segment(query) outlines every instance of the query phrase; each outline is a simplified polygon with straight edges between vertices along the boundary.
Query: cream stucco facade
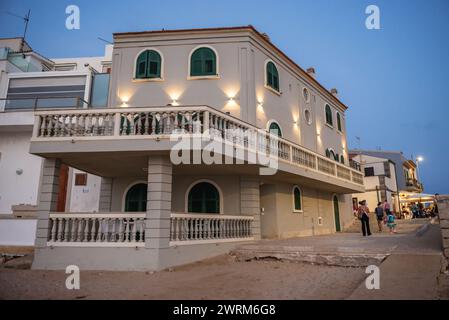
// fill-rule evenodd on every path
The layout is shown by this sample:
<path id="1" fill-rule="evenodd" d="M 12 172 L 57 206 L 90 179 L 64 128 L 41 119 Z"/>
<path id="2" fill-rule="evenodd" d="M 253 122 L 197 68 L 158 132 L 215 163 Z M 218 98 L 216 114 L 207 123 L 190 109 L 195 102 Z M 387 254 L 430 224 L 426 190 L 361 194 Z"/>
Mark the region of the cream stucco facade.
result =
<path id="1" fill-rule="evenodd" d="M 41 110 L 35 113 L 30 153 L 44 158 L 38 206 L 39 216 L 36 237 L 36 256 L 33 268 L 60 268 L 67 263 L 78 262 L 85 268 L 125 270 L 161 269 L 225 252 L 239 243 L 264 238 L 283 238 L 339 232 L 352 223 L 351 194 L 364 191 L 362 174 L 350 167 L 346 141 L 346 106 L 332 93 L 319 84 L 313 74 L 306 72 L 273 45 L 266 36 L 249 27 L 125 33 L 115 34 L 109 90 L 108 108 L 100 109 L 85 108 L 77 110 Z M 231 145 L 231 149 L 258 155 L 263 153 L 277 165 L 270 175 L 260 174 L 264 164 L 247 159 L 239 164 L 234 156 L 218 151 L 213 154 L 231 163 L 174 163 L 171 156 L 180 134 L 189 138 L 202 137 L 198 151 L 207 150 L 209 141 Z M 99 177 L 88 187 L 98 193 L 98 214 L 88 214 L 67 209 L 62 213 L 56 210 L 63 187 L 59 178 L 64 164 Z M 196 77 L 191 70 L 197 62 L 192 57 L 201 47 L 215 58 L 204 65 L 210 72 Z M 143 78 L 138 76 L 142 54 L 148 51 L 159 58 L 145 61 L 156 76 Z M 280 130 L 281 137 L 270 135 L 267 131 L 274 122 Z M 275 66 L 276 74 L 267 72 L 268 64 Z M 267 77 L 275 77 L 276 85 Z M 76 204 L 80 211 L 85 207 Z"/>

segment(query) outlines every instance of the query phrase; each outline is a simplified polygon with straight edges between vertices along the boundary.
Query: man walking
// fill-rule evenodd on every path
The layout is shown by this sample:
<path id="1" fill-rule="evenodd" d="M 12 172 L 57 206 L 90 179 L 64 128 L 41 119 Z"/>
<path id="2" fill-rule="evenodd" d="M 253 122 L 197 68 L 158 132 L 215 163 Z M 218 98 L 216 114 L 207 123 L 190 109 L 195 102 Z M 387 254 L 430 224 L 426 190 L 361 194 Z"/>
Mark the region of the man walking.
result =
<path id="1" fill-rule="evenodd" d="M 371 234 L 369 222 L 369 218 L 368 213 L 370 212 L 369 209 L 366 204 L 366 200 L 364 200 L 359 202 L 360 205 L 358 209 L 358 216 L 361 221 L 362 227 L 362 232 L 363 236 L 371 236 Z"/>
<path id="2" fill-rule="evenodd" d="M 383 207 L 381 202 L 379 202 L 375 210 L 375 213 L 377 220 L 379 231 L 380 232 L 382 232 L 382 228 L 384 217 L 384 212 L 385 204 Z M 386 202 L 387 204 L 389 203 L 387 202 Z M 386 210 L 385 211 L 386 213 Z"/>

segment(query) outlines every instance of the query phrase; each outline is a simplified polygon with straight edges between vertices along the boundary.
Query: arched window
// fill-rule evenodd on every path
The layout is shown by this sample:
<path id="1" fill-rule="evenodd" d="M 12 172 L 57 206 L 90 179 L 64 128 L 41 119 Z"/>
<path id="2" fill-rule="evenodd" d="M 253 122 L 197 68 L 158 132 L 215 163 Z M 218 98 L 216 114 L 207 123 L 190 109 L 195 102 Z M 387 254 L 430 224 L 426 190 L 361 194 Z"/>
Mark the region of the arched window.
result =
<path id="1" fill-rule="evenodd" d="M 217 75 L 217 58 L 215 52 L 211 49 L 206 47 L 202 47 L 197 49 L 191 54 L 190 63 L 190 76 L 212 76 Z"/>
<path id="2" fill-rule="evenodd" d="M 340 161 L 343 165 L 345 163 L 345 159 L 343 155 L 341 155 L 340 157 Z"/>
<path id="3" fill-rule="evenodd" d="M 139 183 L 134 185 L 127 191 L 125 199 L 125 212 L 145 212 L 147 203 L 147 184 L 143 183 Z"/>
<path id="4" fill-rule="evenodd" d="M 301 212 L 302 210 L 302 194 L 301 189 L 297 186 L 296 185 L 293 189 L 293 200 L 294 212 Z"/>
<path id="5" fill-rule="evenodd" d="M 337 112 L 337 127 L 338 131 L 342 132 L 342 128 L 341 117 L 339 112 Z"/>
<path id="6" fill-rule="evenodd" d="M 136 63 L 135 79 L 148 79 L 161 78 L 161 70 L 162 60 L 160 55 L 157 51 L 153 50 L 146 50 L 139 54 Z"/>
<path id="7" fill-rule="evenodd" d="M 339 157 L 338 154 L 336 154 L 334 150 L 330 148 L 327 148 L 326 151 L 326 157 L 331 159 L 334 160 L 339 161 Z"/>
<path id="8" fill-rule="evenodd" d="M 334 156 L 334 160 L 338 162 L 340 161 L 340 157 L 338 153 L 335 153 Z"/>
<path id="9" fill-rule="evenodd" d="M 212 184 L 207 182 L 200 182 L 193 186 L 190 190 L 188 196 L 188 212 L 197 213 L 220 213 L 220 196 L 219 192 L 216 187 Z"/>
<path id="10" fill-rule="evenodd" d="M 330 106 L 327 104 L 326 103 L 325 110 L 326 123 L 330 125 L 331 126 L 333 126 L 333 121 L 332 112 Z"/>
<path id="11" fill-rule="evenodd" d="M 274 135 L 277 135 L 278 137 L 282 137 L 282 132 L 280 127 L 277 122 L 272 121 L 269 127 L 269 132 Z"/>
<path id="12" fill-rule="evenodd" d="M 269 61 L 266 65 L 266 85 L 279 92 L 279 74 L 277 69 L 273 62 Z"/>

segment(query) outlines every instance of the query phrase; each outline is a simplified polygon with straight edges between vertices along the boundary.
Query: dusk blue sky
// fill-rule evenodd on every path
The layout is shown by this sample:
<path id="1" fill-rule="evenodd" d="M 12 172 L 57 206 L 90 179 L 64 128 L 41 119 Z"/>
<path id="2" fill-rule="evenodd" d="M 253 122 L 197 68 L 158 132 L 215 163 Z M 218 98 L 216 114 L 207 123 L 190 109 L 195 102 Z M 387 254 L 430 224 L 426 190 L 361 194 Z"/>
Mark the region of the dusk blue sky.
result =
<path id="1" fill-rule="evenodd" d="M 361 137 L 360 146 L 365 149 L 400 150 L 408 157 L 421 155 L 426 159 L 420 166 L 420 177 L 428 193 L 449 193 L 449 0 L 413 1 L 390 0 L 386 1 L 372 0 L 254 1 L 241 0 L 211 1 L 129 1 L 62 1 L 15 1 L 0 0 L 0 37 L 20 36 L 23 31 L 23 21 L 4 12 L 23 15 L 31 8 L 31 20 L 26 40 L 36 51 L 50 58 L 63 57 L 92 56 L 103 54 L 104 44 L 96 38 L 101 37 L 111 41 L 113 32 L 139 31 L 143 30 L 233 26 L 253 24 L 259 31 L 268 33 L 272 42 L 304 68 L 314 66 L 317 72 L 317 79 L 327 88 L 338 87 L 340 99 L 350 107 L 346 114 L 349 147 L 359 147 L 355 136 Z M 365 25 L 365 7 L 373 3 L 381 9 L 381 30 L 366 30 Z M 79 5 L 81 13 L 81 29 L 69 31 L 65 27 L 65 7 L 71 4 Z"/>

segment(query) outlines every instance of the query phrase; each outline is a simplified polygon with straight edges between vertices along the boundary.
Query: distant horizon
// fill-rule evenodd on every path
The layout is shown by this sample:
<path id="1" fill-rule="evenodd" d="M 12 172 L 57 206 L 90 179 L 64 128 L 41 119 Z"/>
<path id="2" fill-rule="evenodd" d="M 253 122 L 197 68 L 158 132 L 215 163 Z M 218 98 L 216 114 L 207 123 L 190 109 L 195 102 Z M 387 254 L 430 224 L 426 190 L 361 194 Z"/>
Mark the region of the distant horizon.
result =
<path id="1" fill-rule="evenodd" d="M 103 56 L 105 44 L 99 37 L 112 42 L 112 34 L 116 32 L 135 32 L 157 30 L 221 27 L 254 26 L 259 32 L 268 34 L 272 43 L 304 69 L 314 67 L 317 72 L 316 80 L 328 89 L 336 87 L 339 92 L 338 98 L 349 107 L 345 115 L 347 129 L 348 149 L 357 149 L 379 151 L 398 150 L 407 158 L 421 156 L 425 159 L 420 165 L 420 178 L 424 185 L 424 193 L 435 194 L 449 194 L 449 128 L 446 123 L 449 118 L 449 91 L 447 87 L 449 80 L 449 1 L 435 0 L 424 2 L 417 1 L 408 3 L 398 0 L 385 1 L 348 0 L 344 2 L 320 0 L 314 1 L 303 1 L 286 0 L 275 6 L 269 1 L 212 1 L 198 0 L 189 2 L 177 0 L 167 3 L 161 0 L 118 2 L 80 0 L 76 1 L 39 2 L 27 0 L 19 1 L 4 0 L 0 4 L 0 37 L 22 37 L 24 23 L 16 15 L 23 16 L 31 8 L 31 18 L 26 38 L 27 43 L 37 52 L 50 59 Z M 368 30 L 365 26 L 365 7 L 374 3 L 380 8 L 381 30 Z M 65 29 L 66 7 L 73 4 L 79 6 L 81 22 L 79 31 Z"/>

